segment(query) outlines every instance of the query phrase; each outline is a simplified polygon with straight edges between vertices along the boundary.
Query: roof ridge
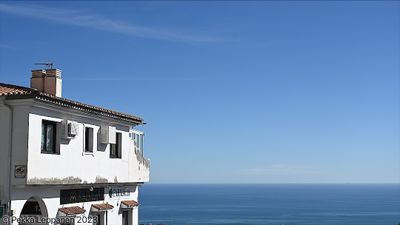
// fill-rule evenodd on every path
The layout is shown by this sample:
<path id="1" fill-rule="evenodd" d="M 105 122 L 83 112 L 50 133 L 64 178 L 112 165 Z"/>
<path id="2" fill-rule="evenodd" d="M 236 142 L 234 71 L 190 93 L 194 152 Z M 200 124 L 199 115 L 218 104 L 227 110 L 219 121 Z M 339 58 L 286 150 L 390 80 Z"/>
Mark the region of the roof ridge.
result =
<path id="1" fill-rule="evenodd" d="M 27 91 L 40 92 L 36 89 L 23 86 L 16 85 L 12 84 L 4 83 L 0 82 L 0 86 L 4 86 L 6 87 L 13 88 L 24 89 L 22 90 Z"/>

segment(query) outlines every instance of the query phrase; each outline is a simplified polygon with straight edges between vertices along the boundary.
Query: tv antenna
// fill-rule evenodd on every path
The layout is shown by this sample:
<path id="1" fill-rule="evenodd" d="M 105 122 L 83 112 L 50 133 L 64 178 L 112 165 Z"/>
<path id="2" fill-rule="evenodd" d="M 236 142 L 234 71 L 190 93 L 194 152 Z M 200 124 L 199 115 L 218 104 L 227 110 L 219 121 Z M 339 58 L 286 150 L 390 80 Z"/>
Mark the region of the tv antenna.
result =
<path id="1" fill-rule="evenodd" d="M 45 63 L 35 63 L 35 65 L 39 65 L 43 66 L 47 69 L 53 69 L 53 62 L 49 62 Z"/>

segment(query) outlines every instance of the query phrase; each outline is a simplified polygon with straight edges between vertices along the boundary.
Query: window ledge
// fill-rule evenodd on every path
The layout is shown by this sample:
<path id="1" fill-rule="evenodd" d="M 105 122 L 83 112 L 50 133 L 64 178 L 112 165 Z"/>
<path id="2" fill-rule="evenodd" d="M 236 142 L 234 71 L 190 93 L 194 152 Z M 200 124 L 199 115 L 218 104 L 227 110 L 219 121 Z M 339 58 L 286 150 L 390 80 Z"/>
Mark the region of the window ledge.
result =
<path id="1" fill-rule="evenodd" d="M 94 152 L 85 152 L 85 150 L 82 154 L 83 156 L 88 155 L 95 157 L 94 156 Z"/>
<path id="2" fill-rule="evenodd" d="M 56 152 L 58 153 L 54 153 L 41 151 L 41 154 L 54 155 L 60 155 L 60 153 Z"/>

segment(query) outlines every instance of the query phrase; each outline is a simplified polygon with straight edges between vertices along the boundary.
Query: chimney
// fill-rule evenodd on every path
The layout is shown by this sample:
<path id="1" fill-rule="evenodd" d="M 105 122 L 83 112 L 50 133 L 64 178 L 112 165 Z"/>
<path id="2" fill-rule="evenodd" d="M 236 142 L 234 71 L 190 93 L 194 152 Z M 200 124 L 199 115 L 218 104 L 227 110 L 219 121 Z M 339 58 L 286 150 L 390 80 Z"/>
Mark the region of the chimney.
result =
<path id="1" fill-rule="evenodd" d="M 42 92 L 59 97 L 62 97 L 62 87 L 61 70 L 57 69 L 48 69 L 44 70 L 41 69 L 37 70 L 32 70 L 31 87 L 32 88 L 36 89 L 41 92 Z"/>

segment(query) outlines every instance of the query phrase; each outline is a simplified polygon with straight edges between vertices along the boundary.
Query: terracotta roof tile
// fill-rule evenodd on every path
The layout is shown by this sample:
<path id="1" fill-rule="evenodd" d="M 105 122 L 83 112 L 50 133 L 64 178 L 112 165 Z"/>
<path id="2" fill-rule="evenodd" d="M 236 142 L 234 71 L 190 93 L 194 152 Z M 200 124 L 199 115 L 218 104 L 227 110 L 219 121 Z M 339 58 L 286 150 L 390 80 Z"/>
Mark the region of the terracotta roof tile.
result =
<path id="1" fill-rule="evenodd" d="M 20 87 L 19 86 L 11 85 L 0 83 L 0 96 L 4 96 L 19 95 L 24 95 L 29 94 L 32 92 L 28 88 Z"/>
<path id="2" fill-rule="evenodd" d="M 123 204 L 128 207 L 134 207 L 139 205 L 138 202 L 137 202 L 133 200 L 125 200 L 120 202 L 122 203 L 120 204 Z"/>
<path id="3" fill-rule="evenodd" d="M 71 206 L 73 207 L 67 207 L 59 208 L 59 211 L 65 214 L 66 215 L 77 215 L 82 214 L 86 212 L 86 210 L 80 207 L 76 206 Z"/>
<path id="4" fill-rule="evenodd" d="M 83 103 L 71 100 L 64 98 L 57 97 L 46 93 L 40 92 L 35 89 L 24 87 L 8 84 L 0 83 L 0 96 L 4 96 L 8 98 L 33 98 L 43 102 L 45 102 L 63 107 L 73 108 L 74 109 L 98 115 L 105 116 L 121 120 L 138 124 L 143 124 L 144 122 L 142 118 L 136 116 L 123 113 L 104 108 Z"/>
<path id="5" fill-rule="evenodd" d="M 96 208 L 98 210 L 109 210 L 114 208 L 115 207 L 107 203 L 103 203 L 105 204 L 92 204 L 92 207 Z"/>

